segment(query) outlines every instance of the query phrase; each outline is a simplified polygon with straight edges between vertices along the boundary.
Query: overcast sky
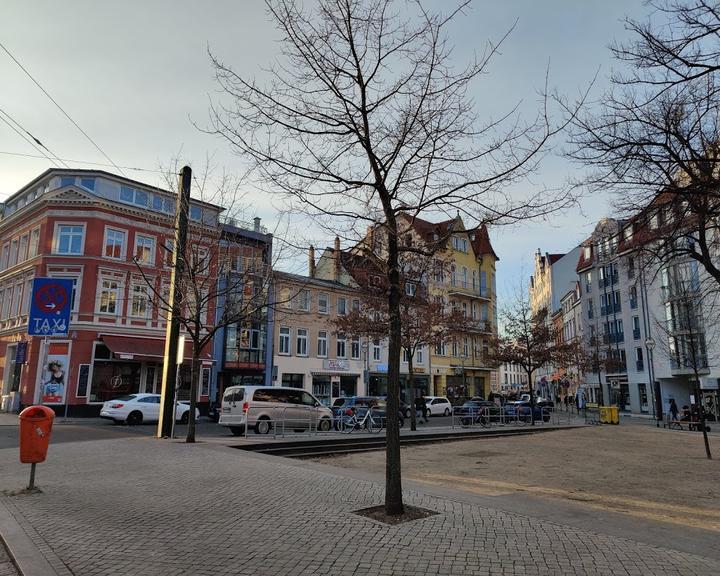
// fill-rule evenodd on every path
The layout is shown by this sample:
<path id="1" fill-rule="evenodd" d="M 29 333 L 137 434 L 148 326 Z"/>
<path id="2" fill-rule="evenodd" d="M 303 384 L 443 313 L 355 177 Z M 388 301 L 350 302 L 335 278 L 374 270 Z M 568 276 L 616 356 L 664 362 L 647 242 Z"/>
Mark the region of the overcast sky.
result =
<path id="1" fill-rule="evenodd" d="M 215 0 L 211 2 L 168 0 L 126 0 L 122 2 L 35 0 L 4 0 L 0 20 L 0 40 L 119 167 L 143 168 L 150 171 L 124 170 L 129 177 L 155 185 L 163 183 L 157 169 L 179 154 L 189 163 L 201 162 L 210 154 L 218 167 L 240 173 L 241 163 L 222 142 L 197 130 L 192 123 L 206 124 L 209 99 L 217 90 L 207 52 L 208 47 L 239 73 L 252 76 L 277 55 L 276 35 L 260 0 Z M 607 46 L 614 39 L 624 39 L 623 16 L 642 17 L 647 9 L 641 2 L 573 0 L 479 0 L 451 31 L 459 63 L 474 50 L 481 50 L 487 38 L 497 38 L 518 19 L 517 27 L 473 95 L 480 111 L 496 112 L 517 101 L 535 102 L 549 61 L 551 87 L 571 96 L 584 88 L 599 69 L 601 74 L 595 91 L 598 95 L 613 64 Z M 583 200 L 582 209 L 544 222 L 490 232 L 499 257 L 498 288 L 503 295 L 511 292 L 531 273 L 534 251 L 565 252 L 588 236 L 596 221 L 611 211 L 606 197 Z M 70 166 L 92 168 L 91 162 L 107 162 L 4 52 L 0 51 L 0 107 L 61 158 L 72 160 Z M 47 160 L 5 154 L 39 154 L 5 124 L 0 121 L 0 198 L 6 197 L 52 165 Z M 575 168 L 558 157 L 548 159 L 529 185 L 559 185 Z M 248 219 L 258 214 L 271 229 L 275 221 L 273 203 L 267 198 L 255 197 L 245 213 Z M 304 260 L 284 264 L 301 273 Z M 315 238 L 317 245 L 329 242 L 328 238 Z"/>

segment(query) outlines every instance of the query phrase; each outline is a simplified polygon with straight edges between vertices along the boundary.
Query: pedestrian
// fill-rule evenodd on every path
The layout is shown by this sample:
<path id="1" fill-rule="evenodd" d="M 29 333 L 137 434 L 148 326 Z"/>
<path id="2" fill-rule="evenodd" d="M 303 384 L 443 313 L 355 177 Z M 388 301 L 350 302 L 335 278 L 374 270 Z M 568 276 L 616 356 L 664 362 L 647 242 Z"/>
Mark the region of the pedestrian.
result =
<path id="1" fill-rule="evenodd" d="M 428 419 L 428 410 L 427 403 L 426 399 L 424 395 L 421 395 L 420 399 L 421 401 L 421 410 L 423 419 L 426 424 L 429 420 Z"/>
<path id="2" fill-rule="evenodd" d="M 670 399 L 669 411 L 671 416 L 671 422 L 676 421 L 678 421 L 679 410 L 677 405 L 674 399 Z"/>
<path id="3" fill-rule="evenodd" d="M 564 399 L 565 411 L 568 411 L 569 405 L 569 396 L 567 395 L 565 395 Z"/>

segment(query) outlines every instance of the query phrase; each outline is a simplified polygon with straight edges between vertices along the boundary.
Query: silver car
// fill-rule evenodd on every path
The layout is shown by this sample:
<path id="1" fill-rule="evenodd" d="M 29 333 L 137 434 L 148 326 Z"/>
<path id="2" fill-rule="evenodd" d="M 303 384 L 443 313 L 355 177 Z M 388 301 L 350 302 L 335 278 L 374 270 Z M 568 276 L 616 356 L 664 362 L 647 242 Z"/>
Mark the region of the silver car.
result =
<path id="1" fill-rule="evenodd" d="M 256 434 L 268 434 L 275 426 L 290 430 L 312 428 L 325 432 L 330 430 L 333 416 L 331 410 L 322 404 L 311 394 L 299 388 L 254 386 L 231 386 L 225 390 L 222 401 L 219 424 L 228 427 L 234 436 L 245 433 L 246 427 L 253 428 Z"/>

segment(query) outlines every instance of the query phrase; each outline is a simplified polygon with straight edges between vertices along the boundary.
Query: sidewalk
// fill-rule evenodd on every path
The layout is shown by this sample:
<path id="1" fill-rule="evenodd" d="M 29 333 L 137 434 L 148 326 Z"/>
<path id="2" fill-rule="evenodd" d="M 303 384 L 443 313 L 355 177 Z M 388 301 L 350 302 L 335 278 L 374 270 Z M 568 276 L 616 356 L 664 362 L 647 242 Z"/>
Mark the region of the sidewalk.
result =
<path id="1" fill-rule="evenodd" d="M 38 467 L 37 482 L 43 493 L 0 498 L 16 523 L 56 573 L 80 575 L 313 575 L 332 574 L 427 575 L 534 574 L 701 575 L 718 574 L 719 560 L 502 511 L 452 497 L 446 492 L 421 488 L 405 492 L 405 502 L 437 511 L 438 515 L 391 527 L 351 513 L 355 510 L 383 502 L 383 486 L 374 480 L 331 471 L 324 466 L 247 453 L 214 443 L 186 444 L 140 437 L 53 445 L 48 461 Z M 17 490 L 27 483 L 28 468 L 18 463 L 16 450 L 0 450 L 0 490 Z"/>

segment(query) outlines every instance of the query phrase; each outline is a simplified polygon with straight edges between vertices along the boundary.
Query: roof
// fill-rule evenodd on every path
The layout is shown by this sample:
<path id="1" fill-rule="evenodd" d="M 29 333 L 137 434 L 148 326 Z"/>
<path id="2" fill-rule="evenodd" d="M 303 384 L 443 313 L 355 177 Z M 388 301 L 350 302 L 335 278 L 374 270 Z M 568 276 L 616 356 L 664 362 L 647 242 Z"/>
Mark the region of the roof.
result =
<path id="1" fill-rule="evenodd" d="M 276 280 L 290 282 L 305 285 L 311 285 L 325 288 L 338 289 L 349 291 L 356 291 L 353 287 L 342 283 L 331 280 L 320 279 L 293 273 L 278 271 L 273 271 Z"/>
<path id="2" fill-rule="evenodd" d="M 549 262 L 550 266 L 556 262 L 566 255 L 563 253 L 557 253 L 555 254 L 549 254 L 547 255 Z"/>
<path id="3" fill-rule="evenodd" d="M 49 168 L 4 200 L 5 204 L 12 202 L 15 197 L 20 195 L 51 174 L 64 175 L 93 176 L 97 176 L 113 180 L 125 182 L 134 185 L 142 187 L 151 191 L 160 192 L 164 194 L 178 195 L 174 192 L 164 189 L 103 170 L 91 169 L 51 168 Z M 197 203 L 223 211 L 226 208 L 195 198 L 191 197 L 191 200 Z"/>
<path id="4" fill-rule="evenodd" d="M 476 255 L 487 254 L 492 254 L 496 261 L 499 259 L 492 246 L 487 228 L 487 226 L 483 224 L 471 232 L 471 243 L 476 254 Z"/>

